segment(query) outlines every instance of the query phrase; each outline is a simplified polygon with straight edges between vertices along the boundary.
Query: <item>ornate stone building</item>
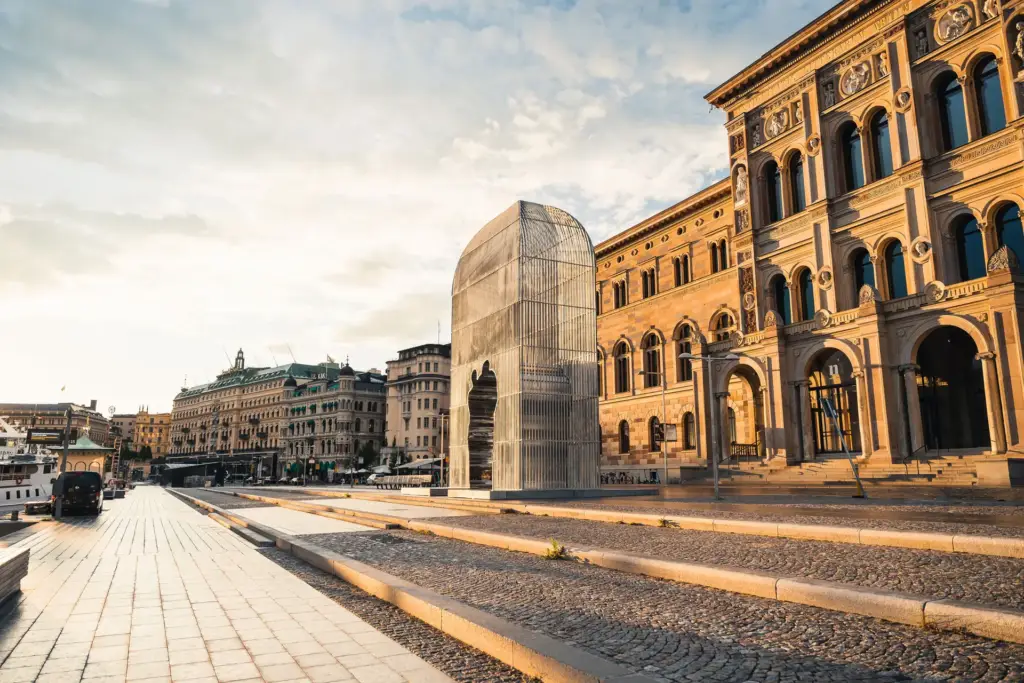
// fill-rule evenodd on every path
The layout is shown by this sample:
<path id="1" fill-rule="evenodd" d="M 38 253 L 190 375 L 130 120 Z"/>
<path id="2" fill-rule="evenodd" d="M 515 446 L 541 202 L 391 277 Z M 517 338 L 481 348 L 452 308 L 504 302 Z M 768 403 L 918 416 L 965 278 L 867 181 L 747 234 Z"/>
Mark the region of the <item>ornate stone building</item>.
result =
<path id="1" fill-rule="evenodd" d="M 1019 0 L 845 0 L 715 89 L 706 99 L 726 114 L 730 177 L 597 246 L 603 467 L 606 472 L 631 472 L 644 480 L 667 459 L 672 479 L 686 466 L 706 468 L 711 451 L 756 472 L 784 472 L 831 460 L 845 445 L 857 455 L 867 476 L 892 477 L 915 461 L 924 481 L 1006 484 L 1024 446 L 1024 354 L 1019 343 L 1024 280 L 1017 272 L 1017 255 L 1024 255 L 1020 211 L 1024 204 L 1024 3 Z M 661 446 L 656 440 L 662 420 L 678 426 L 678 440 Z"/>
<path id="2" fill-rule="evenodd" d="M 289 378 L 284 385 L 285 390 L 282 405 L 284 417 L 281 422 L 280 431 L 282 457 L 286 460 L 305 460 L 311 457 L 327 461 L 346 460 L 345 456 L 357 456 L 367 443 L 371 444 L 375 453 L 379 453 L 384 442 L 385 424 L 385 377 L 373 371 L 356 373 L 348 364 L 340 367 L 336 365 L 323 367 L 323 371 L 310 379 Z"/>
<path id="3" fill-rule="evenodd" d="M 447 438 L 442 431 L 449 407 L 451 364 L 451 344 L 424 344 L 399 351 L 398 358 L 387 362 L 387 434 L 386 445 L 397 449 L 413 460 L 436 458 L 448 450 Z"/>
<path id="4" fill-rule="evenodd" d="M 131 439 L 132 449 L 138 452 L 145 446 L 150 446 L 153 458 L 161 458 L 167 455 L 171 440 L 171 413 L 150 413 L 148 408 L 143 408 L 133 417 L 132 424 L 133 429 Z"/>
<path id="5" fill-rule="evenodd" d="M 109 419 L 97 410 L 97 400 L 91 400 L 88 405 L 69 403 L 40 404 L 28 403 L 0 403 L 0 415 L 8 418 L 10 422 L 23 428 L 62 429 L 66 426 L 66 412 L 70 407 L 72 414 L 72 428 L 78 430 L 79 434 L 88 435 L 97 445 L 108 442 L 110 426 Z"/>

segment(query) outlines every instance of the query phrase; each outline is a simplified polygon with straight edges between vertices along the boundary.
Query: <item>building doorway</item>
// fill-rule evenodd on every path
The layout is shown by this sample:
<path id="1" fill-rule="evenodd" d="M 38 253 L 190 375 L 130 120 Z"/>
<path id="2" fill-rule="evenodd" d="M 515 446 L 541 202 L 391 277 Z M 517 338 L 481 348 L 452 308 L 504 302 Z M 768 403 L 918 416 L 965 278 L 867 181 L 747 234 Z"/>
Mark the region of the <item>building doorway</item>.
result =
<path id="1" fill-rule="evenodd" d="M 987 411 L 987 405 L 981 361 L 975 357 L 979 350 L 969 334 L 959 328 L 944 326 L 933 330 L 921 343 L 917 352 L 918 375 L 917 382 L 923 432 L 926 446 L 929 450 L 972 448 L 982 448 L 991 445 Z"/>
<path id="2" fill-rule="evenodd" d="M 843 453 L 843 443 L 850 452 L 861 452 L 860 423 L 857 386 L 851 363 L 846 355 L 838 350 L 827 350 L 820 354 L 812 365 L 808 376 L 809 384 L 810 412 L 813 431 L 815 454 Z M 835 412 L 837 420 L 833 420 L 825 404 L 830 404 Z M 839 427 L 837 432 L 836 421 Z"/>
<path id="3" fill-rule="evenodd" d="M 470 486 L 490 488 L 492 481 L 493 445 L 494 439 L 494 417 L 497 401 L 497 383 L 495 373 L 489 369 L 489 363 L 485 362 L 480 377 L 475 377 L 473 387 L 468 394 L 468 403 L 470 416 L 468 434 Z"/>
<path id="4" fill-rule="evenodd" d="M 722 433 L 728 441 L 723 448 L 726 458 L 732 458 L 737 462 L 758 460 L 764 456 L 764 410 L 760 379 L 753 369 L 745 365 L 737 365 L 726 379 L 726 386 L 729 394 L 727 407 L 719 416 L 723 423 Z"/>

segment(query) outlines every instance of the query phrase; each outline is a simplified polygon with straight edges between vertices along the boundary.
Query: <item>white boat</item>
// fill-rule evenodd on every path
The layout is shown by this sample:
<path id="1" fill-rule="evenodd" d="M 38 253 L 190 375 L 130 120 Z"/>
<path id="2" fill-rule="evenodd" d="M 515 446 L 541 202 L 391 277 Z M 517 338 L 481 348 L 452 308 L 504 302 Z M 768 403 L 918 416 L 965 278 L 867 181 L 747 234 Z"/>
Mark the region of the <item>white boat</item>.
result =
<path id="1" fill-rule="evenodd" d="M 0 416 L 0 507 L 49 500 L 52 489 L 52 481 L 57 475 L 57 460 L 46 448 L 27 444 L 27 433 L 4 417 Z"/>

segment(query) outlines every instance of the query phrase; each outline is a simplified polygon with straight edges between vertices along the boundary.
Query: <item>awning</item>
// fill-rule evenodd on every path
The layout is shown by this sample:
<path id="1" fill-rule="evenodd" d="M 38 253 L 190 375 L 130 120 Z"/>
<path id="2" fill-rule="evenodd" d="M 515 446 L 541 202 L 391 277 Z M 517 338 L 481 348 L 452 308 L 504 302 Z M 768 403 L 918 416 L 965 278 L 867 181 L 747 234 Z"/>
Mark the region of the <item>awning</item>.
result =
<path id="1" fill-rule="evenodd" d="M 427 459 L 415 461 L 397 466 L 396 469 L 413 469 L 417 470 L 422 469 L 431 469 L 435 464 L 440 462 L 440 458 L 437 459 Z"/>

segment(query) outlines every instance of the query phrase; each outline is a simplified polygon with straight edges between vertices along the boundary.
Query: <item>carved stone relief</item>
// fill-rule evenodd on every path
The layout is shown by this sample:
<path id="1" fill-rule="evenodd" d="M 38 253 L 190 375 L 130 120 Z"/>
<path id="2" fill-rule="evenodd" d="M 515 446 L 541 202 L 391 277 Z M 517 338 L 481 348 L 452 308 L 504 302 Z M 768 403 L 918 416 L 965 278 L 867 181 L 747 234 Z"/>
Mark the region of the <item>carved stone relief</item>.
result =
<path id="1" fill-rule="evenodd" d="M 744 135 L 741 133 L 739 133 L 730 137 L 731 151 L 734 155 L 744 150 Z"/>
<path id="2" fill-rule="evenodd" d="M 735 219 L 736 231 L 738 233 L 746 231 L 750 227 L 749 214 L 744 210 L 736 211 Z"/>
<path id="3" fill-rule="evenodd" d="M 781 109 L 770 115 L 765 126 L 765 134 L 768 139 L 773 139 L 782 133 L 788 128 L 789 122 L 789 114 L 785 109 Z"/>
<path id="4" fill-rule="evenodd" d="M 1015 80 L 1017 82 L 1024 82 L 1024 21 L 1018 21 L 1015 25 L 1016 35 L 1014 42 L 1014 48 L 1013 53 L 1021 63 L 1021 68 Z"/>
<path id="5" fill-rule="evenodd" d="M 759 147 L 762 142 L 760 128 L 759 123 L 754 123 L 751 129 L 751 144 L 753 148 Z"/>
<path id="6" fill-rule="evenodd" d="M 927 31 L 925 28 L 920 28 L 914 31 L 914 47 L 916 59 L 922 57 L 928 54 L 930 50 L 930 44 Z"/>
<path id="7" fill-rule="evenodd" d="M 994 19 L 998 17 L 1000 11 L 999 0 L 985 0 L 983 7 L 983 12 L 985 19 Z"/>
<path id="8" fill-rule="evenodd" d="M 851 67 L 842 77 L 840 83 L 840 89 L 843 95 L 850 96 L 855 94 L 867 86 L 870 79 L 870 65 L 866 62 L 862 62 Z"/>
<path id="9" fill-rule="evenodd" d="M 926 261 L 930 258 L 932 250 L 932 246 L 929 240 L 924 237 L 919 237 L 912 243 L 910 248 L 911 258 L 918 263 L 922 263 Z"/>
<path id="10" fill-rule="evenodd" d="M 734 194 L 734 201 L 736 206 L 742 206 L 746 204 L 748 199 L 748 173 L 745 166 L 739 165 L 735 171 Z"/>
<path id="11" fill-rule="evenodd" d="M 1019 268 L 1019 262 L 1017 256 L 1009 247 L 1004 245 L 995 252 L 989 260 L 987 266 L 988 272 L 994 272 L 1004 270 L 1009 270 L 1015 273 Z"/>
<path id="12" fill-rule="evenodd" d="M 829 326 L 832 316 L 831 312 L 826 309 L 819 309 L 815 314 L 814 318 L 815 324 L 818 329 L 823 329 Z"/>
<path id="13" fill-rule="evenodd" d="M 881 79 L 889 75 L 890 71 L 889 59 L 887 51 L 883 51 L 876 56 L 878 74 Z"/>
<path id="14" fill-rule="evenodd" d="M 830 290 L 834 283 L 834 279 L 832 271 L 830 268 L 826 266 L 819 271 L 817 278 L 819 287 L 824 290 Z"/>
<path id="15" fill-rule="evenodd" d="M 875 288 L 870 285 L 863 285 L 860 290 L 859 295 L 859 301 L 860 305 L 868 305 L 881 300 L 879 293 Z"/>
<path id="16" fill-rule="evenodd" d="M 798 101 L 794 103 L 793 116 L 795 123 L 799 124 L 803 122 L 803 113 L 801 103 Z"/>
<path id="17" fill-rule="evenodd" d="M 821 147 L 821 139 L 819 135 L 815 134 L 808 138 L 806 145 L 807 152 L 809 156 L 816 156 L 820 153 Z"/>
<path id="18" fill-rule="evenodd" d="M 748 292 L 743 295 L 743 305 L 744 309 L 749 311 L 754 309 L 756 305 L 756 296 L 752 292 Z"/>
<path id="19" fill-rule="evenodd" d="M 912 94 L 908 88 L 902 88 L 894 95 L 894 104 L 897 111 L 904 112 L 909 110 L 912 99 Z"/>
<path id="20" fill-rule="evenodd" d="M 926 301 L 930 303 L 939 303 L 945 298 L 946 290 L 944 284 L 938 281 L 932 281 L 927 284 L 924 290 Z"/>
<path id="21" fill-rule="evenodd" d="M 823 108 L 826 109 L 833 107 L 836 103 L 835 83 L 832 80 L 823 85 L 822 92 Z"/>
<path id="22" fill-rule="evenodd" d="M 772 328 L 777 327 L 777 313 L 773 310 L 768 310 L 764 316 L 764 328 Z"/>
<path id="23" fill-rule="evenodd" d="M 947 11 L 936 23 L 936 37 L 940 42 L 947 43 L 960 37 L 972 28 L 974 23 L 973 11 L 969 4 L 964 3 Z"/>

